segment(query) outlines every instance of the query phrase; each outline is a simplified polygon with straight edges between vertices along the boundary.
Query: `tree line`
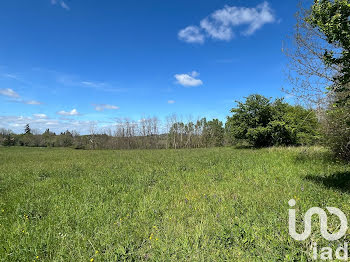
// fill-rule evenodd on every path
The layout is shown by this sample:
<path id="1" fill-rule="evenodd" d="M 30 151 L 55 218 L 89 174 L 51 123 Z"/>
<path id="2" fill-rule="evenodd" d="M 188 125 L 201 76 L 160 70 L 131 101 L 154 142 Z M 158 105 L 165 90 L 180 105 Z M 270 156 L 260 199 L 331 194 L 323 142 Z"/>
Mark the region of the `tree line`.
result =
<path id="1" fill-rule="evenodd" d="M 165 132 L 160 132 L 159 122 L 156 118 L 148 119 L 141 123 L 125 120 L 117 124 L 116 130 L 108 132 L 92 132 L 88 135 L 81 136 L 75 132 L 67 131 L 60 134 L 55 134 L 48 130 L 41 134 L 33 134 L 28 124 L 23 134 L 15 134 L 8 130 L 0 130 L 0 144 L 7 146 L 15 145 L 30 146 L 71 146 L 77 148 L 95 149 L 100 148 L 127 149 L 138 148 L 190 148 L 235 145 L 243 145 L 255 147 L 298 145 L 307 145 L 321 143 L 331 149 L 337 157 L 350 161 L 350 8 L 350 0 L 315 0 L 311 7 L 305 8 L 301 5 L 296 15 L 295 33 L 292 38 L 292 48 L 282 47 L 289 60 L 289 78 L 292 88 L 284 90 L 300 101 L 304 106 L 287 104 L 281 99 L 272 100 L 257 94 L 248 97 L 231 110 L 231 115 L 227 117 L 225 125 L 217 119 L 209 120 L 203 118 L 197 121 L 178 121 L 175 116 L 170 118 L 165 125 Z"/>
<path id="2" fill-rule="evenodd" d="M 117 121 L 114 129 L 98 130 L 92 125 L 88 135 L 81 135 L 77 132 L 68 130 L 59 134 L 52 132 L 48 129 L 41 134 L 30 128 L 30 124 L 25 125 L 23 134 L 14 134 L 11 130 L 0 129 L 0 144 L 4 146 L 60 147 L 70 147 L 78 149 L 162 149 L 171 148 L 175 149 L 190 148 L 217 147 L 231 145 L 240 145 L 257 147 L 276 146 L 303 145 L 315 144 L 320 141 L 319 123 L 314 110 L 297 105 L 291 105 L 280 99 L 272 100 L 261 95 L 255 94 L 249 96 L 242 102 L 237 102 L 237 107 L 231 110 L 232 115 L 227 117 L 225 124 L 217 119 L 208 120 L 204 118 L 193 121 L 182 122 L 176 115 L 169 116 L 163 124 L 157 117 L 146 118 L 136 122 L 126 118 Z"/>

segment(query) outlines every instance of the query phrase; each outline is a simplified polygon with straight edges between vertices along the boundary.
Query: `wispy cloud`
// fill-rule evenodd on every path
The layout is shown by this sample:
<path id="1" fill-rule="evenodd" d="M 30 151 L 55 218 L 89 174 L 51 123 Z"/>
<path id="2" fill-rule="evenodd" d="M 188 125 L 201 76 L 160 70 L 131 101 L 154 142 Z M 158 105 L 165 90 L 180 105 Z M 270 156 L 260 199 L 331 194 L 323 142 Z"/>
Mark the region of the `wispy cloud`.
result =
<path id="1" fill-rule="evenodd" d="M 20 103 L 31 105 L 38 105 L 42 104 L 41 102 L 34 100 L 23 100 L 19 94 L 12 89 L 8 88 L 6 89 L 0 89 L 0 95 L 12 98 L 13 99 L 9 101 L 11 102 Z"/>
<path id="2" fill-rule="evenodd" d="M 112 110 L 118 110 L 119 108 L 118 106 L 106 104 L 93 104 L 93 107 L 94 105 L 96 111 L 104 111 L 105 109 Z"/>
<path id="3" fill-rule="evenodd" d="M 17 75 L 5 73 L 6 74 L 2 74 L 3 77 L 14 79 L 18 79 Z"/>
<path id="4" fill-rule="evenodd" d="M 190 26 L 179 31 L 178 35 L 179 39 L 189 43 L 203 43 L 206 38 L 210 38 L 227 41 L 231 40 L 234 36 L 233 28 L 244 25 L 248 26 L 241 33 L 244 35 L 251 35 L 266 24 L 276 22 L 276 19 L 273 11 L 270 7 L 268 2 L 264 1 L 263 3 L 253 8 L 230 6 L 226 6 L 222 9 L 217 10 L 207 17 L 200 21 L 200 26 Z"/>
<path id="5" fill-rule="evenodd" d="M 18 99 L 15 99 L 11 100 L 8 101 L 15 103 L 20 103 L 30 105 L 42 105 L 43 103 L 39 101 L 33 100 L 28 100 Z"/>
<path id="6" fill-rule="evenodd" d="M 106 86 L 106 84 L 105 83 L 97 82 L 86 81 L 82 81 L 81 84 L 84 86 L 98 88 Z"/>
<path id="7" fill-rule="evenodd" d="M 175 102 L 175 100 L 168 100 L 168 104 L 174 104 Z"/>
<path id="8" fill-rule="evenodd" d="M 67 10 L 70 10 L 70 8 L 64 1 L 60 0 L 51 0 L 51 4 L 53 5 L 57 5 L 57 4 L 59 5 L 63 8 Z"/>
<path id="9" fill-rule="evenodd" d="M 47 118 L 47 115 L 45 114 L 34 114 L 32 115 L 36 118 L 45 119 Z"/>
<path id="10" fill-rule="evenodd" d="M 40 105 L 43 103 L 35 100 L 29 100 L 27 101 L 21 101 L 24 103 L 30 105 Z"/>
<path id="11" fill-rule="evenodd" d="M 189 43 L 204 43 L 204 36 L 201 32 L 200 28 L 199 28 L 195 26 L 189 26 L 179 31 L 178 35 L 179 39 Z"/>
<path id="12" fill-rule="evenodd" d="M 19 94 L 18 94 L 13 90 L 9 88 L 5 89 L 0 89 L 0 95 L 1 95 L 13 98 L 18 98 L 20 97 Z"/>
<path id="13" fill-rule="evenodd" d="M 198 79 L 199 73 L 195 71 L 194 71 L 190 74 L 175 74 L 175 76 L 174 76 L 176 79 L 178 84 L 188 87 L 199 86 L 203 84 L 202 80 Z"/>
<path id="14" fill-rule="evenodd" d="M 67 10 L 70 10 L 70 7 L 63 1 L 60 2 L 61 7 Z"/>
<path id="15" fill-rule="evenodd" d="M 82 78 L 76 75 L 72 75 L 58 72 L 53 72 L 56 78 L 56 81 L 66 86 L 79 87 L 93 88 L 99 91 L 110 92 L 126 92 L 130 90 L 126 88 L 117 88 L 112 84 L 107 82 L 103 82 L 91 81 L 82 80 Z"/>
<path id="16" fill-rule="evenodd" d="M 64 110 L 57 112 L 58 115 L 67 116 L 73 116 L 80 115 L 80 113 L 75 109 L 70 110 L 72 111 L 64 111 Z"/>

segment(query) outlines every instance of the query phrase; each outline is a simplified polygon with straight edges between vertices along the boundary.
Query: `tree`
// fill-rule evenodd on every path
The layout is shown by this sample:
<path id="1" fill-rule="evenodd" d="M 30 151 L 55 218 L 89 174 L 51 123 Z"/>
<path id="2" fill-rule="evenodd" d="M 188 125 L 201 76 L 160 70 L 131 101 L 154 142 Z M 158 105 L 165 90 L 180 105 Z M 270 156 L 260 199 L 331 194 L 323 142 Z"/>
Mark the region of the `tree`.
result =
<path id="1" fill-rule="evenodd" d="M 297 15 L 296 31 L 294 37 L 295 48 L 291 51 L 285 49 L 285 52 L 290 59 L 289 66 L 292 72 L 289 78 L 294 86 L 291 91 L 292 94 L 300 98 L 304 98 L 321 109 L 318 117 L 321 120 L 324 140 L 336 155 L 346 159 L 350 160 L 350 123 L 349 119 L 350 111 L 350 39 L 350 4 L 349 0 L 315 0 L 311 8 L 305 9 L 301 7 Z"/>
<path id="2" fill-rule="evenodd" d="M 67 131 L 61 133 L 59 137 L 59 142 L 60 146 L 67 147 L 69 147 L 73 145 L 74 140 L 73 136 L 71 132 L 67 130 Z"/>
<path id="3" fill-rule="evenodd" d="M 293 106 L 286 103 L 281 99 L 277 99 L 272 102 L 269 98 L 256 94 L 247 97 L 245 102 L 238 102 L 237 107 L 231 110 L 233 115 L 227 118 L 226 128 L 226 132 L 231 140 L 244 140 L 255 147 L 261 147 L 287 145 L 310 144 L 315 142 L 318 137 L 318 122 L 314 110 L 308 110 L 300 106 Z"/>
<path id="4" fill-rule="evenodd" d="M 0 128 L 0 144 L 4 146 L 14 146 L 16 142 L 15 137 L 15 136 L 11 130 L 7 130 L 2 128 Z"/>
<path id="5" fill-rule="evenodd" d="M 255 94 L 247 97 L 244 103 L 237 101 L 238 104 L 236 108 L 231 109 L 232 116 L 227 118 L 227 124 L 228 132 L 232 138 L 243 140 L 248 140 L 252 144 L 257 147 L 271 146 L 271 137 L 268 137 L 267 126 L 272 120 L 272 114 L 273 114 L 270 102 L 270 99 L 257 94 Z"/>
<path id="6" fill-rule="evenodd" d="M 323 59 L 326 66 L 332 67 L 333 66 L 337 68 L 338 74 L 333 75 L 333 80 L 334 84 L 330 87 L 337 92 L 341 92 L 348 89 L 348 84 L 350 81 L 350 23 L 349 19 L 350 13 L 350 2 L 347 0 L 336 0 L 332 1 L 328 0 L 315 0 L 315 1 L 311 9 L 311 13 L 307 20 L 311 26 L 324 34 L 328 43 L 336 48 L 337 52 L 333 49 L 326 49 L 323 55 Z"/>
<path id="7" fill-rule="evenodd" d="M 224 140 L 224 132 L 223 123 L 217 119 L 213 119 L 213 120 L 207 122 L 205 128 L 204 137 L 206 146 L 210 146 L 217 147 L 223 146 Z"/>
<path id="8" fill-rule="evenodd" d="M 350 14 L 350 2 L 347 0 L 336 0 L 332 1 L 326 0 L 316 0 L 311 9 L 311 13 L 307 20 L 311 26 L 323 34 L 327 42 L 336 49 L 326 49 L 323 55 L 323 62 L 326 66 L 338 69 L 333 76 L 333 83 L 327 87 L 332 95 L 325 119 L 324 123 L 325 139 L 326 143 L 336 155 L 347 160 L 350 160 L 350 105 L 350 22 L 349 18 Z"/>
<path id="9" fill-rule="evenodd" d="M 32 134 L 31 133 L 31 129 L 29 124 L 26 124 L 25 126 L 24 133 L 28 135 Z"/>
<path id="10" fill-rule="evenodd" d="M 328 42 L 324 34 L 311 25 L 309 21 L 311 10 L 303 7 L 302 4 L 299 4 L 299 9 L 295 16 L 296 20 L 296 24 L 294 28 L 294 33 L 291 38 L 291 45 L 285 45 L 284 43 L 282 50 L 288 59 L 287 70 L 287 77 L 291 86 L 283 89 L 285 92 L 293 96 L 306 105 L 318 108 L 320 110 L 324 108 L 327 104 L 329 96 L 331 96 L 330 92 L 326 92 L 326 87 L 333 84 L 333 76 L 338 73 L 339 68 L 335 66 L 329 66 L 324 63 L 324 55 L 327 50 L 331 50 L 335 53 L 339 52 L 336 47 Z"/>
<path id="11" fill-rule="evenodd" d="M 54 146 L 55 143 L 54 138 L 57 135 L 54 133 L 49 131 L 51 130 L 47 129 L 46 129 L 44 133 L 42 135 L 44 145 L 48 147 L 50 146 Z"/>

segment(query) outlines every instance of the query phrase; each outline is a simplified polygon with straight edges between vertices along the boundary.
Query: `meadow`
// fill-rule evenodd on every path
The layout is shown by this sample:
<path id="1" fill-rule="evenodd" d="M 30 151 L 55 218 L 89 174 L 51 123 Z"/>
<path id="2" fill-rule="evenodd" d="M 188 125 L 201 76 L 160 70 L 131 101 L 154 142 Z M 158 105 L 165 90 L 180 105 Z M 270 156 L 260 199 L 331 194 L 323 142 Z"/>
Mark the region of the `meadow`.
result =
<path id="1" fill-rule="evenodd" d="M 299 243 L 288 235 L 288 200 L 294 198 L 297 202 L 296 209 L 300 220 L 307 209 L 313 206 L 334 206 L 339 208 L 350 218 L 350 167 L 340 162 L 331 160 L 326 149 L 315 147 L 252 149 L 216 148 L 206 149 L 154 150 L 77 150 L 65 148 L 46 148 L 0 147 L 0 261 L 306 261 L 310 260 L 309 247 L 311 241 L 327 244 L 320 235 L 316 219 L 311 239 Z M 329 221 L 329 230 L 336 229 L 338 223 L 336 219 Z M 333 242 L 334 246 L 349 240 L 349 234 L 344 239 Z"/>

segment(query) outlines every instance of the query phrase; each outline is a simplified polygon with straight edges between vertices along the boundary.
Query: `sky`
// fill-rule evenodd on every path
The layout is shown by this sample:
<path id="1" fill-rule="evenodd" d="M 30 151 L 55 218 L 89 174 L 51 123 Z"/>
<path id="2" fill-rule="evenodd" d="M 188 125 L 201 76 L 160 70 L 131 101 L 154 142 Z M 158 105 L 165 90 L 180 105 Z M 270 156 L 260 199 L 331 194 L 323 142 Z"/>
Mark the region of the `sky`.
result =
<path id="1" fill-rule="evenodd" d="M 0 6 L 0 128 L 6 128 L 18 133 L 22 132 L 26 123 L 42 132 L 47 128 L 56 132 L 74 129 L 81 133 L 87 133 L 92 124 L 100 128 L 113 127 L 117 119 L 128 118 L 134 121 L 153 116 L 163 119 L 174 113 L 185 120 L 201 117 L 225 119 L 236 102 L 253 93 L 257 93 L 270 97 L 282 97 L 287 96 L 280 90 L 288 85 L 285 73 L 287 61 L 281 50 L 283 41 L 288 41 L 295 23 L 294 14 L 297 10 L 298 0 L 257 0 L 178 0 L 174 1 L 160 0 L 103 0 L 38 0 L 34 1 L 12 0 L 2 0 Z"/>

